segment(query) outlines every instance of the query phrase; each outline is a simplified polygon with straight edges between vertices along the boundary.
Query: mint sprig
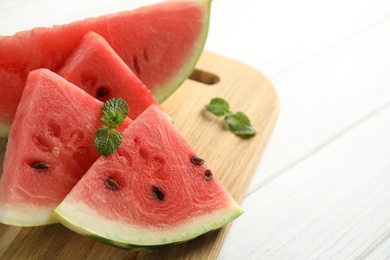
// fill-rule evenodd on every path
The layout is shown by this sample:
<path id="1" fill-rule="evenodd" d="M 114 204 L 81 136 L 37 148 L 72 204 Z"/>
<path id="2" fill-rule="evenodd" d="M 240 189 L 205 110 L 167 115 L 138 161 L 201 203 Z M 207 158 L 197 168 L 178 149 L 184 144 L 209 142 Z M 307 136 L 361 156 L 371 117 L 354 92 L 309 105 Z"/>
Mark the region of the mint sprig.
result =
<path id="1" fill-rule="evenodd" d="M 242 112 L 234 113 L 230 111 L 230 106 L 227 101 L 222 98 L 217 97 L 212 99 L 209 104 L 205 106 L 205 109 L 210 112 L 216 116 L 220 117 L 224 117 L 224 120 L 227 124 L 229 128 L 232 133 L 238 136 L 246 137 L 250 137 L 256 134 L 256 132 L 252 126 L 249 118 Z"/>
<path id="2" fill-rule="evenodd" d="M 122 141 L 122 134 L 114 128 L 121 125 L 125 119 L 128 112 L 128 106 L 124 100 L 120 98 L 112 98 L 105 103 L 102 110 L 102 115 L 101 119 L 104 124 L 104 126 L 100 128 L 96 131 L 94 140 L 95 146 L 99 153 L 107 157 L 118 149 Z"/>

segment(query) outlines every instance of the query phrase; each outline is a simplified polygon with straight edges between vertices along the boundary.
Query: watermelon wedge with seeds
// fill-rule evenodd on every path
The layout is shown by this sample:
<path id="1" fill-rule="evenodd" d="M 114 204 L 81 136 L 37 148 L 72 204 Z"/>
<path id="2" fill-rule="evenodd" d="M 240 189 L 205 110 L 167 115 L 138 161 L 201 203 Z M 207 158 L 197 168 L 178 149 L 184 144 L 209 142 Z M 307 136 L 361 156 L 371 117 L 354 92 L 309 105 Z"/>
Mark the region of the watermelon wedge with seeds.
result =
<path id="1" fill-rule="evenodd" d="M 120 97 L 129 105 L 129 112 L 128 117 L 134 119 L 144 111 L 148 107 L 152 104 L 158 105 L 148 88 L 144 85 L 127 65 L 123 61 L 105 40 L 104 38 L 94 32 L 90 32 L 85 35 L 73 54 L 72 53 L 61 68 L 56 72 L 68 81 L 74 84 L 96 98 L 104 102 L 112 98 Z"/>
<path id="2" fill-rule="evenodd" d="M 39 68 L 47 68 L 53 71 L 57 71 L 87 33 L 93 31 L 103 37 L 123 60 L 136 74 L 139 79 L 151 90 L 153 95 L 159 103 L 165 100 L 191 73 L 204 47 L 208 32 L 211 0 L 183 0 L 179 1 L 167 1 L 131 10 L 78 21 L 68 24 L 19 32 L 11 36 L 0 36 L 0 136 L 7 136 L 21 96 L 29 72 Z"/>
<path id="3" fill-rule="evenodd" d="M 96 129 L 102 126 L 101 120 L 103 103 L 56 74 L 46 69 L 40 69 L 30 72 L 9 136 L 0 183 L 0 223 L 21 226 L 33 226 L 49 224 L 59 222 L 51 216 L 52 212 L 100 155 L 94 145 L 94 136 Z M 128 126 L 133 121 L 128 118 L 119 130 Z"/>
<path id="4" fill-rule="evenodd" d="M 130 249 L 153 248 L 187 241 L 212 230 L 217 229 L 232 221 L 243 213 L 241 208 L 218 180 L 214 174 L 190 146 L 174 126 L 156 106 L 152 105 L 122 132 L 123 138 L 122 144 L 116 152 L 107 157 L 102 156 L 97 160 L 56 209 L 53 214 L 63 224 L 74 231 L 107 244 Z"/>

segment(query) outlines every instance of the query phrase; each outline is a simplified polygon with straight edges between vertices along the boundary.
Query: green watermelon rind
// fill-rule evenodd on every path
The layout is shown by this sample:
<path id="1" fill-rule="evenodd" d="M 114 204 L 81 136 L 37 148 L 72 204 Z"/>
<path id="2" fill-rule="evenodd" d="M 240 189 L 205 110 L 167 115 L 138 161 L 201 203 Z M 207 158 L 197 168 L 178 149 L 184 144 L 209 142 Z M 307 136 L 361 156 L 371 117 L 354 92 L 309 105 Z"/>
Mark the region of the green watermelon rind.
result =
<path id="1" fill-rule="evenodd" d="M 10 125 L 8 124 L 4 124 L 0 123 L 0 138 L 3 137 L 7 137 L 9 135 L 10 129 Z"/>
<path id="2" fill-rule="evenodd" d="M 71 201 L 63 201 L 55 210 L 53 215 L 61 224 L 79 234 L 92 239 L 101 243 L 119 248 L 133 250 L 137 251 L 155 249 L 186 242 L 211 231 L 221 228 L 241 215 L 245 211 L 233 200 L 229 206 L 216 211 L 211 214 L 197 218 L 189 223 L 162 231 L 157 229 L 153 230 L 135 226 L 128 228 L 127 225 L 106 219 L 103 219 L 81 202 Z M 134 233 L 136 238 L 131 238 Z"/>
<path id="3" fill-rule="evenodd" d="M 93 235 L 83 235 L 86 237 L 101 243 L 107 245 L 118 248 L 136 251 L 152 250 L 156 249 L 160 249 L 166 247 L 171 246 L 182 243 L 187 241 L 185 241 L 177 243 L 175 243 L 160 245 L 147 246 L 131 244 L 119 243 L 117 243 L 113 241 L 99 236 Z"/>
<path id="4" fill-rule="evenodd" d="M 200 58 L 205 46 L 209 30 L 211 9 L 211 0 L 203 0 L 204 4 L 205 11 L 205 15 L 203 16 L 204 20 L 204 25 L 203 30 L 199 37 L 197 44 L 196 43 L 197 48 L 194 48 L 193 52 L 191 56 L 190 55 L 191 59 L 187 60 L 187 64 L 192 64 L 192 66 L 183 66 L 182 68 L 170 82 L 166 83 L 166 85 L 155 89 L 152 94 L 158 103 L 161 104 L 179 88 L 183 84 L 185 80 L 187 80 L 195 68 L 197 63 Z"/>

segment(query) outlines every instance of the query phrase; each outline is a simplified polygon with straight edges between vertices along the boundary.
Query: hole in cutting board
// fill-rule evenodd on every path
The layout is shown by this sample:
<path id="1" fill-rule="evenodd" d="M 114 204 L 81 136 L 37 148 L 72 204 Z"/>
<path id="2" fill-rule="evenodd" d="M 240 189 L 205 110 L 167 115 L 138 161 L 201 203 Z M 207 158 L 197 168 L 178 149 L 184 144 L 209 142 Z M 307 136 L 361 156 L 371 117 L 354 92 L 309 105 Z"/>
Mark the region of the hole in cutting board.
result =
<path id="1" fill-rule="evenodd" d="M 213 85 L 219 82 L 219 80 L 220 80 L 218 76 L 212 73 L 205 71 L 197 69 L 194 69 L 194 71 L 192 73 L 189 77 L 189 79 L 205 84 L 209 85 Z"/>

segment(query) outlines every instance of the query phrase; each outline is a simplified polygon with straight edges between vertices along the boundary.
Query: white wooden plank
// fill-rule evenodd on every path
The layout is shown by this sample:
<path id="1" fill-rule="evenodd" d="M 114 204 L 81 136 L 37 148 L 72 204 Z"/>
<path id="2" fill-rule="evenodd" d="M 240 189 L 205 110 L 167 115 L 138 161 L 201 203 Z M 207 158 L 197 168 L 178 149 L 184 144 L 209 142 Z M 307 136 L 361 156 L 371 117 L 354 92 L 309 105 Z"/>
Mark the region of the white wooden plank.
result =
<path id="1" fill-rule="evenodd" d="M 274 132 L 258 170 L 248 190 L 249 193 L 271 180 L 293 165 L 324 146 L 339 134 L 353 126 L 363 118 L 390 101 L 390 44 L 390 35 L 383 32 L 390 32 L 390 19 L 372 28 L 351 38 L 284 73 L 274 78 L 273 82 L 279 91 L 281 107 L 281 113 Z"/>
<path id="2" fill-rule="evenodd" d="M 367 118 L 357 126 L 340 135 L 321 150 L 292 167 L 281 176 L 250 195 L 244 201 L 243 206 L 246 212 L 233 226 L 221 252 L 220 259 L 358 259 L 365 256 L 375 256 L 378 247 L 378 255 L 386 258 L 390 257 L 389 239 L 390 235 L 390 173 L 390 161 L 387 157 L 390 153 L 390 122 L 390 103 Z"/>
<path id="3" fill-rule="evenodd" d="M 390 2 L 386 0 L 319 0 L 311 1 L 301 0 L 291 1 L 281 0 L 269 1 L 262 0 L 258 1 L 247 1 L 238 3 L 234 1 L 212 1 L 212 17 L 209 37 L 206 46 L 208 50 L 240 60 L 257 68 L 271 77 L 290 68 L 311 57 L 319 52 L 344 40 L 389 18 L 390 14 Z"/>
<path id="4" fill-rule="evenodd" d="M 390 246 L 390 236 L 388 233 L 381 236 L 380 236 L 373 242 L 371 247 L 367 248 L 367 249 L 361 256 L 362 259 L 374 259 L 372 260 L 379 259 L 390 259 L 390 254 L 389 250 Z"/>

